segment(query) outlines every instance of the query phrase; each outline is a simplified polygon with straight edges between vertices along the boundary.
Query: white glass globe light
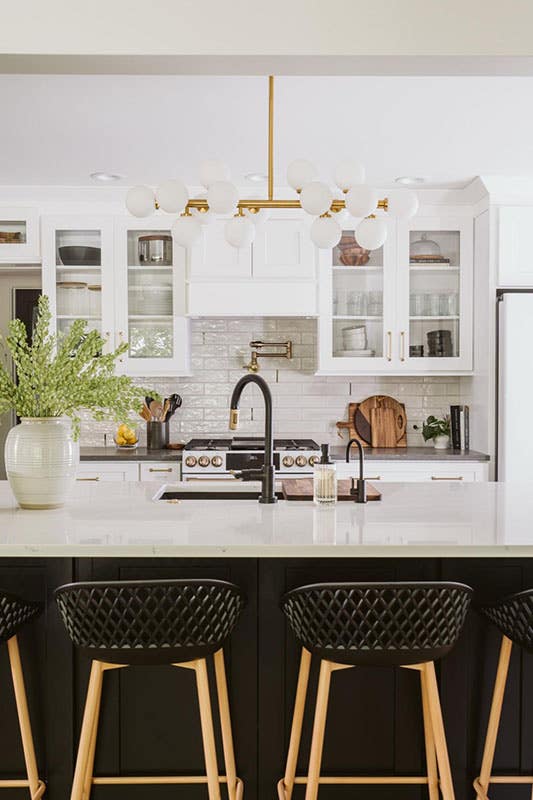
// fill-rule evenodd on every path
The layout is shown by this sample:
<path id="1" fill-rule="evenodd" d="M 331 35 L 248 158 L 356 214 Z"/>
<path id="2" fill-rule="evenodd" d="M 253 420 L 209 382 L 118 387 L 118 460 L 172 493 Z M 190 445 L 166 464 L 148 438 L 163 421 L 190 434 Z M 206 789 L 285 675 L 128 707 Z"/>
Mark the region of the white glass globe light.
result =
<path id="1" fill-rule="evenodd" d="M 334 179 L 336 184 L 343 192 L 347 192 L 353 186 L 363 184 L 365 179 L 365 169 L 360 163 L 347 160 L 338 164 L 334 171 Z"/>
<path id="2" fill-rule="evenodd" d="M 265 208 L 254 211 L 248 208 L 243 208 L 243 214 L 247 217 L 253 222 L 256 227 L 260 227 L 266 223 L 271 217 L 271 210 Z"/>
<path id="3" fill-rule="evenodd" d="M 351 217 L 349 211 L 345 208 L 341 208 L 340 210 L 334 213 L 334 218 L 338 223 L 342 227 L 346 227 L 348 224 Z"/>
<path id="4" fill-rule="evenodd" d="M 212 213 L 208 210 L 195 208 L 194 207 L 190 209 L 192 214 L 194 218 L 198 220 L 202 226 L 208 225 L 212 222 L 214 218 Z"/>
<path id="5" fill-rule="evenodd" d="M 307 184 L 316 179 L 318 171 L 313 163 L 304 159 L 297 159 L 290 163 L 287 170 L 287 180 L 289 185 L 298 192 Z"/>
<path id="6" fill-rule="evenodd" d="M 321 249 L 331 249 L 337 245 L 340 241 L 342 236 L 342 229 L 335 219 L 328 217 L 317 217 L 311 225 L 310 234 L 311 239 L 316 246 Z"/>
<path id="7" fill-rule="evenodd" d="M 333 200 L 333 195 L 329 188 L 325 183 L 316 181 L 305 184 L 302 188 L 300 196 L 300 203 L 303 209 L 312 216 L 319 216 L 329 211 Z"/>
<path id="8" fill-rule="evenodd" d="M 358 244 L 363 248 L 369 250 L 374 250 L 380 248 L 384 243 L 387 237 L 387 226 L 384 220 L 377 217 L 363 219 L 355 229 L 355 238 Z"/>
<path id="9" fill-rule="evenodd" d="M 172 227 L 172 233 L 175 243 L 186 248 L 191 247 L 198 239 L 201 236 L 202 230 L 200 222 L 194 217 L 190 216 L 179 216 Z"/>
<path id="10" fill-rule="evenodd" d="M 168 213 L 181 213 L 185 208 L 189 199 L 188 190 L 182 181 L 175 179 L 171 179 L 162 183 L 156 190 L 156 199 L 161 209 Z"/>
<path id="11" fill-rule="evenodd" d="M 129 189 L 126 196 L 126 207 L 131 214 L 137 217 L 147 217 L 155 211 L 155 196 L 153 191 L 150 187 L 139 185 Z"/>
<path id="12" fill-rule="evenodd" d="M 419 203 L 417 194 L 410 190 L 399 190 L 392 191 L 387 194 L 388 206 L 387 211 L 393 216 L 400 219 L 408 219 L 416 215 L 419 207 Z"/>
<path id="13" fill-rule="evenodd" d="M 378 201 L 378 196 L 376 190 L 369 186 L 365 185 L 355 185 L 347 192 L 345 200 L 347 209 L 352 216 L 358 218 L 365 217 L 374 212 L 376 209 Z"/>
<path id="14" fill-rule="evenodd" d="M 242 216 L 236 216 L 229 220 L 225 226 L 225 237 L 227 242 L 235 248 L 243 248 L 251 245 L 255 237 L 255 227 L 253 223 L 248 217 Z"/>
<path id="15" fill-rule="evenodd" d="M 201 163 L 199 170 L 201 184 L 208 189 L 213 183 L 228 181 L 230 180 L 230 170 L 227 164 L 219 160 L 206 160 Z"/>
<path id="16" fill-rule="evenodd" d="M 237 188 L 231 183 L 227 181 L 217 181 L 210 186 L 207 192 L 207 200 L 209 208 L 212 212 L 223 214 L 233 212 L 237 206 L 239 198 Z"/>

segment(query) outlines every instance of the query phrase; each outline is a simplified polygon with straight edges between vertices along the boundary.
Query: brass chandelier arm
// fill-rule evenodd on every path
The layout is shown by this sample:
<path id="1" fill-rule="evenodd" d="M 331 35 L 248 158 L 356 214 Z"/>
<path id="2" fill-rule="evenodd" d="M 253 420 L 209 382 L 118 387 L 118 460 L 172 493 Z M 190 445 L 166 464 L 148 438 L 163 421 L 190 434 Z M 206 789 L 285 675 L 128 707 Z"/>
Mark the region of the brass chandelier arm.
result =
<path id="1" fill-rule="evenodd" d="M 239 200 L 238 205 L 239 209 L 257 210 L 262 209 L 300 209 L 301 205 L 299 199 L 263 199 L 247 199 Z M 189 199 L 186 209 L 186 213 L 192 208 L 206 211 L 209 209 L 206 199 Z M 346 207 L 344 199 L 335 199 L 331 205 L 331 211 L 337 213 Z M 388 211 L 388 198 L 378 200 L 377 208 Z"/>

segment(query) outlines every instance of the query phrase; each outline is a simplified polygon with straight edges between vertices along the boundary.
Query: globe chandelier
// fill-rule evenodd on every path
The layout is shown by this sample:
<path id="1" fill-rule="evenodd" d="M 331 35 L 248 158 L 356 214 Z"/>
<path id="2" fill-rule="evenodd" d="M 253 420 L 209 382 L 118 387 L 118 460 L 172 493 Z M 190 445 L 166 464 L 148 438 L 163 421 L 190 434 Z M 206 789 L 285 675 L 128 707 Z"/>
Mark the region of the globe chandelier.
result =
<path id="1" fill-rule="evenodd" d="M 381 247 L 387 238 L 387 224 L 384 216 L 374 213 L 379 209 L 396 218 L 407 219 L 415 215 L 418 209 L 417 194 L 407 188 L 389 191 L 386 197 L 380 199 L 377 190 L 365 183 L 364 167 L 354 161 L 342 161 L 334 170 L 334 181 L 342 197 L 336 197 L 327 183 L 318 180 L 318 170 L 312 162 L 299 158 L 290 164 L 287 171 L 287 182 L 297 194 L 293 199 L 274 198 L 274 76 L 269 76 L 268 151 L 268 198 L 240 199 L 237 187 L 231 182 L 229 168 L 224 162 L 213 160 L 202 162 L 199 171 L 200 182 L 206 189 L 204 196 L 192 198 L 183 182 L 177 179 L 165 180 L 155 191 L 150 187 L 141 185 L 130 188 L 125 199 L 128 212 L 137 217 L 147 217 L 158 209 L 171 214 L 180 214 L 172 227 L 173 240 L 182 247 L 189 248 L 202 236 L 202 226 L 212 221 L 214 215 L 233 215 L 225 224 L 225 237 L 228 243 L 237 248 L 249 247 L 254 240 L 257 227 L 265 222 L 273 209 L 302 209 L 314 219 L 310 227 L 310 238 L 319 249 L 331 249 L 339 243 L 348 218 L 353 217 L 356 240 L 361 247 L 371 250 Z"/>

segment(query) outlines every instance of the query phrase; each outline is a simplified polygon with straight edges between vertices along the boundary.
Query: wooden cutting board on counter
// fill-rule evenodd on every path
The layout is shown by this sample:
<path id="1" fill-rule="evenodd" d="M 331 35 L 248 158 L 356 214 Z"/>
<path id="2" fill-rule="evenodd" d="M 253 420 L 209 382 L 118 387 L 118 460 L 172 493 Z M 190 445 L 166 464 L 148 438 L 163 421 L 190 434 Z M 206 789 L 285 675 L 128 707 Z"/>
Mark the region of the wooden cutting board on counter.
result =
<path id="1" fill-rule="evenodd" d="M 300 501 L 313 500 L 313 478 L 302 478 L 300 479 L 288 479 L 282 480 L 282 492 L 285 500 L 296 500 Z M 347 480 L 339 480 L 337 486 L 337 501 L 354 501 L 354 497 L 350 493 L 351 482 L 348 478 Z M 381 499 L 381 493 L 373 486 L 367 483 L 367 501 L 377 501 Z"/>
<path id="2" fill-rule="evenodd" d="M 407 447 L 407 441 L 406 431 L 407 425 L 407 418 L 404 405 L 391 397 L 383 395 L 374 395 L 359 403 L 350 403 L 348 409 L 348 421 L 338 421 L 337 426 L 339 432 L 344 429 L 348 431 L 348 437 L 358 439 L 364 447 Z"/>

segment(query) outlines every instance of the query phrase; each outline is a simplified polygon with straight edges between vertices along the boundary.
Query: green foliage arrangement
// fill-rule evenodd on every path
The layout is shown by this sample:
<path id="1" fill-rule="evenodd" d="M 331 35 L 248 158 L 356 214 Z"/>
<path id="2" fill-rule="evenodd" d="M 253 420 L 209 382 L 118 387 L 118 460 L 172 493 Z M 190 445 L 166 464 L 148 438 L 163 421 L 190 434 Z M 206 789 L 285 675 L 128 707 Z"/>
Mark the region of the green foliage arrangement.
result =
<path id="1" fill-rule="evenodd" d="M 424 440 L 427 441 L 435 438 L 439 436 L 450 436 L 450 417 L 447 415 L 440 419 L 430 415 L 423 424 L 422 433 Z"/>
<path id="2" fill-rule="evenodd" d="M 88 410 L 94 419 L 100 421 L 107 419 L 122 423 L 142 408 L 145 390 L 135 385 L 128 376 L 114 374 L 116 361 L 127 349 L 127 343 L 123 343 L 112 353 L 102 354 L 106 342 L 96 330 L 86 331 L 87 321 L 76 319 L 67 333 L 56 335 L 51 332 L 51 315 L 48 296 L 42 295 L 38 302 L 38 315 L 30 345 L 24 323 L 19 318 L 11 321 L 5 343 L 15 365 L 17 381 L 13 380 L 7 369 L 0 363 L 0 414 L 13 409 L 19 417 L 70 417 L 74 439 L 78 439 L 81 419 L 78 413 L 83 409 Z"/>

